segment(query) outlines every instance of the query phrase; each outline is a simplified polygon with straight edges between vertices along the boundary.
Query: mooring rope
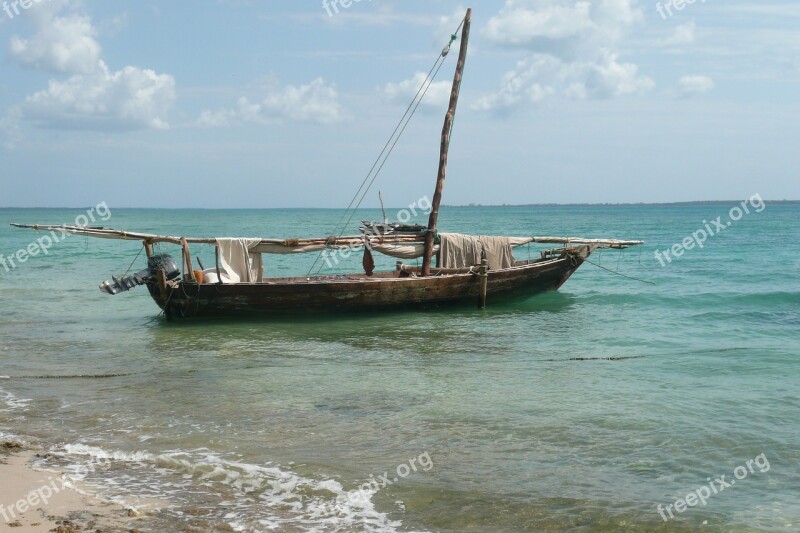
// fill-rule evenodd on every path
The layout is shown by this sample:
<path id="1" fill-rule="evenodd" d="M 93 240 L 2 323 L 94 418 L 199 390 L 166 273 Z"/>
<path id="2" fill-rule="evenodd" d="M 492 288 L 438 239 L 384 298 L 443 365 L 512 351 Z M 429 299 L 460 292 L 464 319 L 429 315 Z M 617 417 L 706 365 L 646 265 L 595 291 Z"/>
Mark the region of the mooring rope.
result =
<path id="1" fill-rule="evenodd" d="M 588 263 L 608 272 L 619 276 L 633 280 L 652 285 L 657 285 L 653 282 L 634 277 L 626 275 L 616 271 L 609 269 L 598 264 L 592 262 L 587 259 L 584 259 L 584 262 Z"/>
<path id="2" fill-rule="evenodd" d="M 139 249 L 139 251 L 125 272 L 121 277 L 122 278 L 126 277 L 129 273 L 140 256 L 143 249 L 144 249 L 144 245 L 143 247 Z"/>

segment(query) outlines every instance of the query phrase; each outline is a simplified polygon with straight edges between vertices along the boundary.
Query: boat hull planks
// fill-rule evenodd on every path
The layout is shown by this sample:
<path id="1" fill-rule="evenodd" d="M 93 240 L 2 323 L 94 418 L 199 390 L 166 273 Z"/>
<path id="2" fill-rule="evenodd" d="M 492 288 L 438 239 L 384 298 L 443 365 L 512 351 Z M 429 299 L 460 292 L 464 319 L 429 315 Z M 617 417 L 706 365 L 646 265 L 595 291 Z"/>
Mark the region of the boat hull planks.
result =
<path id="1" fill-rule="evenodd" d="M 477 269 L 473 272 L 425 277 L 408 276 L 399 271 L 378 273 L 371 277 L 355 275 L 349 276 L 306 278 L 266 279 L 264 283 L 244 284 L 199 284 L 181 282 L 167 287 L 166 302 L 156 287 L 151 288 L 151 294 L 168 318 L 188 318 L 210 316 L 255 315 L 300 315 L 334 313 L 355 313 L 415 308 L 420 309 L 456 305 L 479 305 L 481 290 L 480 278 Z M 542 292 L 557 290 L 581 265 L 588 254 L 588 249 L 554 259 L 518 262 L 516 267 L 488 272 L 487 297 L 489 304 L 500 299 L 523 298 Z"/>

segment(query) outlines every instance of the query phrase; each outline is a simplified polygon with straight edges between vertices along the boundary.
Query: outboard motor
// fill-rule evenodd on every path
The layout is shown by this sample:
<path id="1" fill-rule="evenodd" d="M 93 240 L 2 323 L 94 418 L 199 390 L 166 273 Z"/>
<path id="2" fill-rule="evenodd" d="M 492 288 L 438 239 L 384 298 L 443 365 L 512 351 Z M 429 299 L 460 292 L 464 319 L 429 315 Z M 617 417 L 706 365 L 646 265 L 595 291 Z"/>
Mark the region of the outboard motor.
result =
<path id="1" fill-rule="evenodd" d="M 148 268 L 131 276 L 112 277 L 113 283 L 105 280 L 100 286 L 100 290 L 109 294 L 114 295 L 131 290 L 137 286 L 157 283 L 158 279 L 157 274 L 157 270 L 163 270 L 167 280 L 174 280 L 180 276 L 180 270 L 171 255 L 167 254 L 160 254 L 148 258 Z"/>

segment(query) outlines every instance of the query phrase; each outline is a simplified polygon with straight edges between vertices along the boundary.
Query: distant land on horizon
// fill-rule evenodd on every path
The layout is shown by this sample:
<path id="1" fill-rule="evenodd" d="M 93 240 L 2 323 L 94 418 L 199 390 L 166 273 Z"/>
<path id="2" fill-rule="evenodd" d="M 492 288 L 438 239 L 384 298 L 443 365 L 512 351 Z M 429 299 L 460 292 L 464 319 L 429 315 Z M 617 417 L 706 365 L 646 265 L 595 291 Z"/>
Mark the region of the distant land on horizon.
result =
<path id="1" fill-rule="evenodd" d="M 621 207 L 632 206 L 665 206 L 698 205 L 723 205 L 738 204 L 744 200 L 706 200 L 694 201 L 660 202 L 578 203 L 541 203 L 519 204 L 483 204 L 473 203 L 464 205 L 442 204 L 441 208 L 509 208 L 532 207 L 598 207 L 617 206 Z M 304 210 L 308 209 L 319 210 L 343 210 L 343 207 L 240 207 L 233 208 L 229 207 L 219 208 L 197 207 L 120 207 L 108 206 L 112 209 L 147 210 Z M 0 209 L 5 210 L 45 210 L 68 209 L 80 209 L 89 208 L 93 206 L 25 207 L 17 207 L 7 206 Z M 774 200 L 764 199 L 764 203 L 773 205 L 778 204 L 800 204 L 800 200 Z M 370 207 L 360 207 L 359 210 L 368 210 L 380 209 L 380 205 Z M 407 206 L 387 206 L 386 209 L 402 209 Z"/>
<path id="2" fill-rule="evenodd" d="M 511 208 L 518 207 L 549 207 L 608 206 L 669 206 L 692 205 L 723 205 L 741 203 L 744 200 L 702 200 L 700 201 L 656 202 L 625 202 L 613 203 L 609 202 L 605 203 L 543 203 L 521 204 L 479 204 L 455 205 L 443 204 L 442 207 L 476 208 L 485 207 Z M 762 200 L 767 204 L 795 204 L 800 203 L 800 200 L 766 200 Z"/>

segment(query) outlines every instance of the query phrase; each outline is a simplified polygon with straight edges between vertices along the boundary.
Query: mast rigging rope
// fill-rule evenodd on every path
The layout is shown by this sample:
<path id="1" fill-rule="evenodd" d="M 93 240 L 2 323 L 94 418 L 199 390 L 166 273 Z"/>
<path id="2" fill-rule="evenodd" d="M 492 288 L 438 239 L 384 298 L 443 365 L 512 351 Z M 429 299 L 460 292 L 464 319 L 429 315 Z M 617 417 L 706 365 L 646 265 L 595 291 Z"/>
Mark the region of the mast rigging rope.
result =
<path id="1" fill-rule="evenodd" d="M 463 18 L 457 29 L 451 36 L 450 41 L 439 55 L 389 138 L 339 220 L 330 236 L 337 239 L 342 237 L 372 186 L 388 160 L 428 91 L 449 54 L 452 43 L 458 38 L 458 34 L 464 23 Z M 311 275 L 327 248 L 320 252 L 309 270 L 308 275 Z M 320 272 L 324 263 L 316 269 L 316 275 Z"/>

